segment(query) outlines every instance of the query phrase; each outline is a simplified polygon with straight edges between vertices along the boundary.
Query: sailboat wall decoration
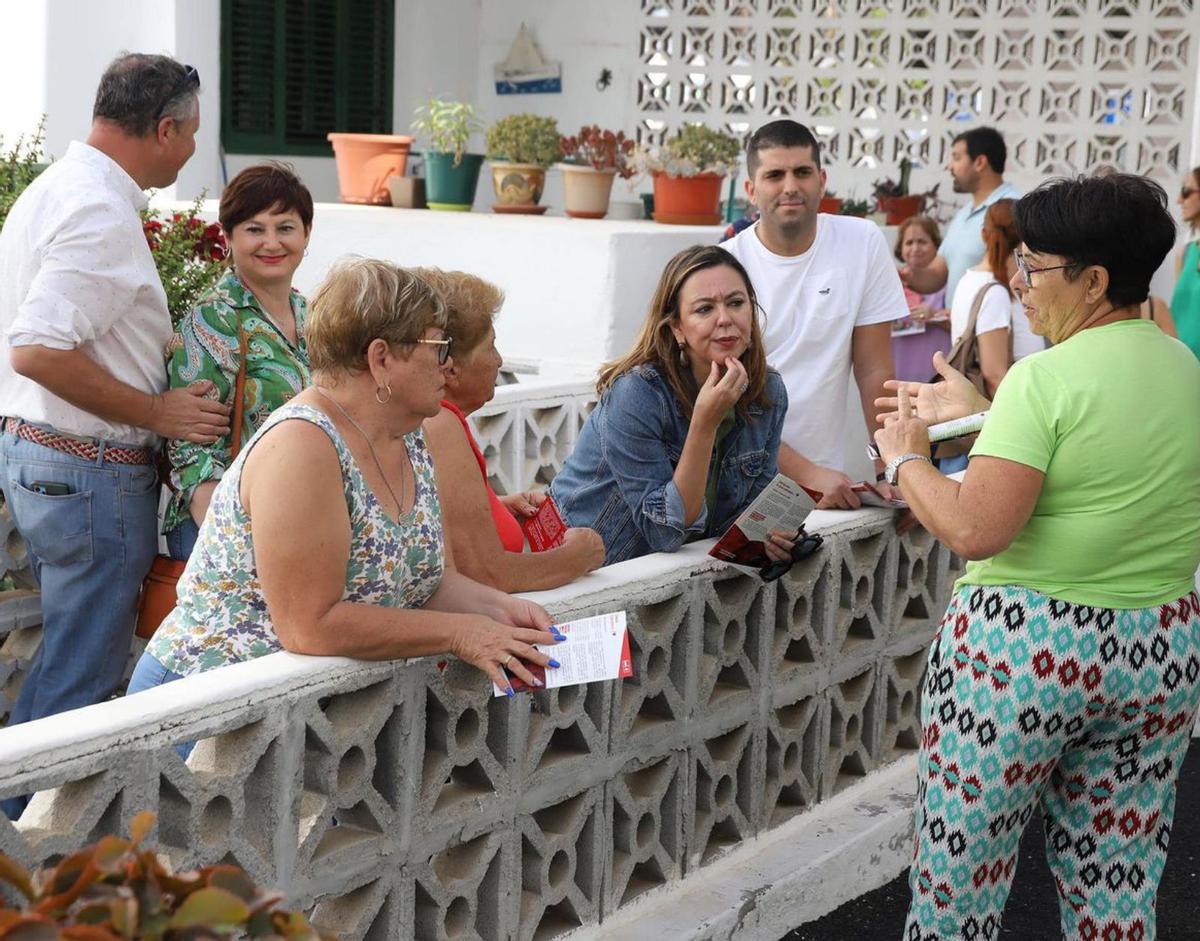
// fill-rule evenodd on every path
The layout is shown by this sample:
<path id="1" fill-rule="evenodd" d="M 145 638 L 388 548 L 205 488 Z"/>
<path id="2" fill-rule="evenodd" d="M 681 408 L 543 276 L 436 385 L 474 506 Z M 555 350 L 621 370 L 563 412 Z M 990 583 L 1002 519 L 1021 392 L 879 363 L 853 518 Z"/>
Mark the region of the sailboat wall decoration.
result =
<path id="1" fill-rule="evenodd" d="M 505 60 L 494 67 L 495 87 L 498 95 L 511 94 L 561 93 L 561 63 L 549 62 L 543 57 L 526 26 L 522 23 Z"/>

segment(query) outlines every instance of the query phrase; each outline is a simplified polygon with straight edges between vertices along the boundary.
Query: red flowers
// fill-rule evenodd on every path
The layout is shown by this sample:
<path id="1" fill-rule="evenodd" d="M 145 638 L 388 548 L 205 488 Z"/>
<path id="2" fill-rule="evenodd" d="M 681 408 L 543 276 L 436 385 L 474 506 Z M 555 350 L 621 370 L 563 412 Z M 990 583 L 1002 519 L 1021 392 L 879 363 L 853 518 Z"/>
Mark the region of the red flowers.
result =
<path id="1" fill-rule="evenodd" d="M 143 214 L 143 231 L 164 287 L 172 320 L 176 324 L 218 281 L 227 266 L 228 244 L 219 222 L 206 222 L 200 215 L 203 204 L 199 198 L 188 209 L 163 213 L 150 211 Z"/>

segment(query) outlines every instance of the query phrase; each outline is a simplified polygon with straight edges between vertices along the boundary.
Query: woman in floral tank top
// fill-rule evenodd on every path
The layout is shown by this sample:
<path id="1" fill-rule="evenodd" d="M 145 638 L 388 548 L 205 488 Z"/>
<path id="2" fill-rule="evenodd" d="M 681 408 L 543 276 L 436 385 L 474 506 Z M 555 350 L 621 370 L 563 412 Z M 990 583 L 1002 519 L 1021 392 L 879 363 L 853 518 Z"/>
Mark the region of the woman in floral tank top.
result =
<path id="1" fill-rule="evenodd" d="M 442 526 L 433 467 L 419 425 L 439 410 L 451 340 L 444 335 L 445 311 L 440 296 L 418 277 L 385 261 L 353 259 L 336 264 L 312 301 L 306 332 L 314 384 L 272 414 L 220 479 L 178 590 L 179 600 L 148 646 L 129 685 L 130 694 L 184 676 L 286 649 L 299 654 L 388 659 L 451 653 L 478 668 L 512 695 L 506 672 L 538 685 L 525 665 L 558 666 L 532 646 L 556 641 L 544 609 L 475 582 L 455 571 L 444 556 Z"/>

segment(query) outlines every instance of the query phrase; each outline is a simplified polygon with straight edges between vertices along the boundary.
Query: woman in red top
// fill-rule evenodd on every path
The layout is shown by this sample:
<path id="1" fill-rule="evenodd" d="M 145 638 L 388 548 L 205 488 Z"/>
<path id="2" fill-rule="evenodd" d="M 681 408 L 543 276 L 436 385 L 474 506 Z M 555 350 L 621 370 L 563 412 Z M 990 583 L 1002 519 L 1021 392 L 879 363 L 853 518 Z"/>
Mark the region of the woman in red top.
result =
<path id="1" fill-rule="evenodd" d="M 562 585 L 603 564 L 605 546 L 593 529 L 573 528 L 566 531 L 562 545 L 536 554 L 524 552 L 524 535 L 519 520 L 533 516 L 547 497 L 542 491 L 497 496 L 488 482 L 486 462 L 472 434 L 466 417 L 492 399 L 502 360 L 495 346 L 494 318 L 504 299 L 499 288 L 471 274 L 427 268 L 414 271 L 442 295 L 448 314 L 446 333 L 454 339 L 452 362 L 445 368 L 446 388 L 440 414 L 424 422 L 427 443 L 434 460 L 447 540 L 458 570 L 469 577 L 507 592 L 547 589 Z"/>

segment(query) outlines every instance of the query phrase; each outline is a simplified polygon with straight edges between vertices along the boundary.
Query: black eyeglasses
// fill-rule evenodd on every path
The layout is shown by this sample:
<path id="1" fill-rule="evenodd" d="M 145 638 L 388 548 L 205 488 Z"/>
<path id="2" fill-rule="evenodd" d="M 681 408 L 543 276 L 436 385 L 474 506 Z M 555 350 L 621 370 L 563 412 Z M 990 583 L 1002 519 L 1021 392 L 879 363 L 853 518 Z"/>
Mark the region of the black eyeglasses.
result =
<path id="1" fill-rule="evenodd" d="M 1192 195 L 1200 191 L 1200 189 L 1187 187 L 1186 186 L 1180 189 L 1180 199 L 1186 199 Z"/>
<path id="2" fill-rule="evenodd" d="M 1026 287 L 1032 287 L 1032 275 L 1037 273 L 1065 269 L 1072 267 L 1071 265 L 1063 265 L 1034 268 L 1030 268 L 1024 258 L 1018 250 L 1014 250 L 1014 256 L 1018 268 L 1021 274 Z"/>
<path id="3" fill-rule="evenodd" d="M 802 525 L 793 541 L 794 545 L 789 559 L 772 562 L 760 568 L 759 575 L 763 582 L 770 582 L 778 579 L 788 572 L 796 562 L 800 561 L 817 551 L 823 543 L 823 536 L 819 534 L 807 534 Z"/>
<path id="4" fill-rule="evenodd" d="M 414 342 L 419 344 L 434 345 L 439 347 L 437 353 L 439 365 L 444 365 L 450 357 L 452 348 L 453 341 L 453 337 L 445 337 L 440 339 L 418 339 Z"/>
<path id="5" fill-rule="evenodd" d="M 184 76 L 174 84 L 169 92 L 164 98 L 155 118 L 156 123 L 162 119 L 167 108 L 173 100 L 183 91 L 190 88 L 199 88 L 200 82 L 198 71 L 194 66 L 186 65 Z"/>

